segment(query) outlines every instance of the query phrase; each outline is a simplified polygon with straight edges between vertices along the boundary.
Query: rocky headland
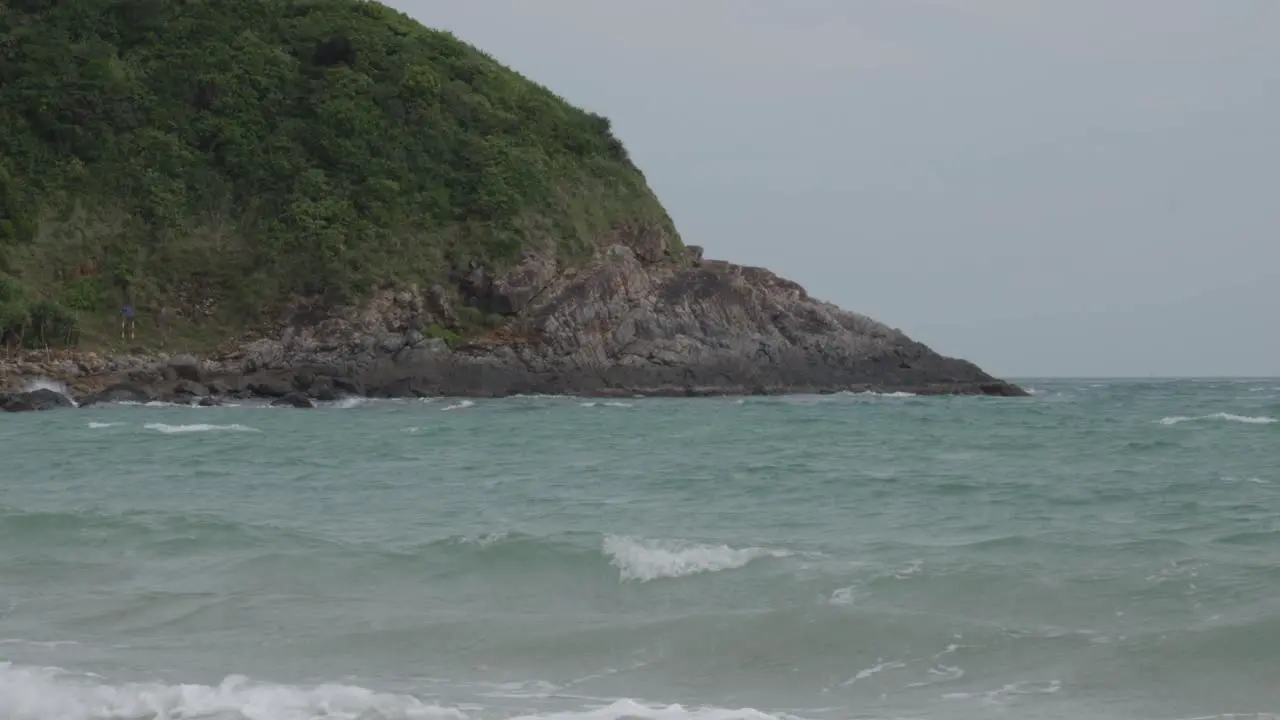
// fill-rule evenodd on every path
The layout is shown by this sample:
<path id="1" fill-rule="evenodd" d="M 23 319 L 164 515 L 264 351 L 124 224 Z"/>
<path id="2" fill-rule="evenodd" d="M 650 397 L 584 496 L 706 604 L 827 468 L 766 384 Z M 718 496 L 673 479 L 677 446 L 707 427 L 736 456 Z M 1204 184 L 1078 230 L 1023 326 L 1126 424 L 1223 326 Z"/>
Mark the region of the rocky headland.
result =
<path id="1" fill-rule="evenodd" d="M 1026 393 L 963 360 L 945 357 L 891 327 L 810 297 L 803 288 L 766 270 L 709 259 L 683 240 L 606 118 L 578 108 L 456 38 L 366 0 L 85 0 L 75 3 L 25 3 L 0 14 L 0 47 L 8 47 L 0 80 L 0 213 L 0 408 L 18 411 L 70 406 L 57 391 L 27 392 L 39 379 L 61 383 L 81 406 L 108 401 L 214 403 L 253 396 L 295 408 L 351 395 L 386 397 L 542 394 L 683 396 L 867 391 L 1015 396 Z M 137 308 L 137 326 L 121 337 L 120 319 Z"/>
<path id="2" fill-rule="evenodd" d="M 945 357 L 886 325 L 810 297 L 802 287 L 765 270 L 703 258 L 699 247 L 679 247 L 673 256 L 662 228 L 647 227 L 616 233 L 587 264 L 561 270 L 554 260 L 530 254 L 513 270 L 497 278 L 475 271 L 458 287 L 381 291 L 365 305 L 320 312 L 304 306 L 281 318 L 275 332 L 210 357 L 132 355 L 108 358 L 89 353 L 27 353 L 22 361 L 3 366 L 10 393 L 37 376 L 71 387 L 81 404 L 107 401 L 214 403 L 220 398 L 263 397 L 299 408 L 349 395 L 380 397 L 495 397 L 519 394 L 544 394 L 681 396 L 859 391 L 1018 396 L 1026 392 L 962 360 Z M 421 329 L 450 327 L 451 292 L 467 294 L 463 302 L 503 307 L 511 315 L 499 328 L 467 340 L 430 336 Z"/>

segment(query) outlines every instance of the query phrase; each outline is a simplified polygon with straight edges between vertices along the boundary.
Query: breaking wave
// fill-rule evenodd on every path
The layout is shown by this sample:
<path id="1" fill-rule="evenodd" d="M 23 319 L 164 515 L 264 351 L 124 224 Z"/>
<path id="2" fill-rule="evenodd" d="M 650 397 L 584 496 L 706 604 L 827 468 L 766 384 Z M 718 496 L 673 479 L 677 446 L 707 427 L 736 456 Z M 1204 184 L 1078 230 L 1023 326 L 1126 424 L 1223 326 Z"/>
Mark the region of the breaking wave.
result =
<path id="1" fill-rule="evenodd" d="M 166 434 L 176 434 L 210 432 L 260 432 L 255 429 L 244 425 L 236 424 L 221 425 L 209 424 L 195 424 L 173 425 L 161 423 L 147 423 L 144 427 L 145 429 Z"/>
<path id="2" fill-rule="evenodd" d="M 68 387 L 63 383 L 45 378 L 34 378 L 27 381 L 22 388 L 22 392 L 33 392 L 39 390 L 48 390 L 59 394 L 71 401 L 73 405 L 78 406 L 78 405 Z"/>
<path id="3" fill-rule="evenodd" d="M 1280 422 L 1280 419 L 1267 416 L 1246 416 L 1230 413 L 1220 412 L 1202 416 L 1171 416 L 1162 418 L 1159 423 L 1163 425 L 1174 425 L 1189 422 L 1208 420 L 1216 420 L 1249 424 L 1272 424 Z"/>
<path id="4" fill-rule="evenodd" d="M 407 694 L 384 693 L 354 685 L 340 684 L 297 686 L 257 682 L 243 676 L 229 676 L 218 685 L 142 683 L 110 684 L 98 676 L 71 673 L 57 668 L 22 667 L 0 662 L 0 716 L 10 720 L 157 720 L 161 719 L 262 720 L 466 720 L 488 716 L 482 709 L 469 705 L 465 709 L 443 706 Z M 686 708 L 680 705 L 649 705 L 627 698 L 585 709 L 529 714 L 505 713 L 512 720 L 795 720 L 790 716 L 769 714 L 752 709 Z"/>
<path id="5" fill-rule="evenodd" d="M 620 570 L 622 580 L 649 581 L 661 578 L 677 578 L 696 574 L 741 568 L 756 559 L 788 557 L 791 552 L 754 547 L 737 549 L 724 545 L 706 545 L 666 540 L 651 540 L 611 535 L 604 538 L 602 550 L 611 558 L 611 564 Z"/>
<path id="6" fill-rule="evenodd" d="M 0 662 L 0 716 L 10 720 L 152 720 L 158 718 L 215 718 L 265 720 L 355 720 L 359 718 L 384 718 L 388 720 L 415 720 L 441 718 L 464 719 L 468 716 L 460 710 L 429 704 L 411 696 L 379 693 L 361 687 L 335 684 L 302 687 L 257 683 L 240 676 L 229 677 L 217 686 L 138 683 L 111 685 L 94 676 L 73 674 L 56 668 L 17 667 Z"/>

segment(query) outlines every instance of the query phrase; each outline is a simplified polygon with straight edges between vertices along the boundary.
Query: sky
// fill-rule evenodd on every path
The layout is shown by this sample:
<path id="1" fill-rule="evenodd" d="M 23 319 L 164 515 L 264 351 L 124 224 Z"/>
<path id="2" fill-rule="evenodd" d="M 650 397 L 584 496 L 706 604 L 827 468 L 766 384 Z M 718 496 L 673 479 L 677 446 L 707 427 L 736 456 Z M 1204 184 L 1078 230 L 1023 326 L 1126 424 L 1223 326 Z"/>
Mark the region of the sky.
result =
<path id="1" fill-rule="evenodd" d="M 885 322 L 944 354 L 964 357 L 1004 377 L 1280 376 L 1280 3 L 1275 0 L 453 0 L 391 0 L 391 4 L 429 26 L 448 30 L 577 105 L 607 116 L 689 244 L 702 245 L 709 257 L 768 268 L 805 285 L 812 295 Z"/>

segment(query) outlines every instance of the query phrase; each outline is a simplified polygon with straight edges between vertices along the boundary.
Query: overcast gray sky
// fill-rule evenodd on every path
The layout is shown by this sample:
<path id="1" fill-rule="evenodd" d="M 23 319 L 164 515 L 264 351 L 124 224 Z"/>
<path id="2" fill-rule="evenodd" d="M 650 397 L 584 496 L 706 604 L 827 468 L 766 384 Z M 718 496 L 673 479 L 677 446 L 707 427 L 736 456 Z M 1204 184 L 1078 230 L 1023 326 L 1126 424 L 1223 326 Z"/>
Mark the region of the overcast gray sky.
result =
<path id="1" fill-rule="evenodd" d="M 767 267 L 806 285 L 812 294 L 891 324 L 943 353 L 962 356 L 1004 376 L 1280 375 L 1280 30 L 1280 0 L 392 0 L 392 4 L 430 26 L 448 29 L 578 105 L 608 116 L 689 243 L 705 246 L 708 256 Z"/>

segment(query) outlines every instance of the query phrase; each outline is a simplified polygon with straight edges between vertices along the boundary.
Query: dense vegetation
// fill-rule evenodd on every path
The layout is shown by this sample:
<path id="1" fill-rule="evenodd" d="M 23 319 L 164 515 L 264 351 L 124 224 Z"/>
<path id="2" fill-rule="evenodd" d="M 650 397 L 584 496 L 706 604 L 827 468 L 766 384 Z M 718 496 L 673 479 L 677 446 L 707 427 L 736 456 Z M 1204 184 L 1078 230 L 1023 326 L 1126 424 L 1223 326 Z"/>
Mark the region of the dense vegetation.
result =
<path id="1" fill-rule="evenodd" d="M 431 282 L 475 262 L 499 270 L 531 246 L 550 247 L 569 260 L 587 253 L 593 238 L 621 220 L 671 223 L 603 117 L 578 109 L 446 33 L 429 30 L 392 9 L 364 0 L 7 0 L 0 8 L 0 319 L 0 332 L 45 342 L 74 337 L 74 318 L 108 328 L 125 301 L 145 311 L 167 308 L 192 322 L 242 326 L 257 314 L 303 294 L 350 302 L 377 286 Z"/>

